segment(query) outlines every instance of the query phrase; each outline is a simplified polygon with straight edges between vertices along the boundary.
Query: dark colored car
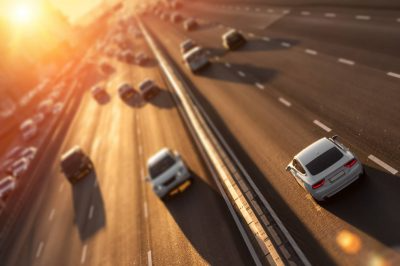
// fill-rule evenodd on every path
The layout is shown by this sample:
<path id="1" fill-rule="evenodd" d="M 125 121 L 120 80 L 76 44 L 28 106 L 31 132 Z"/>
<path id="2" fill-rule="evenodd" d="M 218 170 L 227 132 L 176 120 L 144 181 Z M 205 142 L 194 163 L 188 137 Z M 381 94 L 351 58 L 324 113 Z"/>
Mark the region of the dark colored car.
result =
<path id="1" fill-rule="evenodd" d="M 94 167 L 90 159 L 83 151 L 79 146 L 76 146 L 71 149 L 62 155 L 61 160 L 61 167 L 62 171 L 70 182 L 73 184 L 77 182 L 86 176 L 93 172 Z"/>
<path id="2" fill-rule="evenodd" d="M 234 29 L 227 32 L 222 36 L 223 44 L 224 47 L 229 50 L 234 50 L 239 48 L 245 44 L 246 42 L 246 40 L 243 35 L 236 30 L 235 31 Z"/>

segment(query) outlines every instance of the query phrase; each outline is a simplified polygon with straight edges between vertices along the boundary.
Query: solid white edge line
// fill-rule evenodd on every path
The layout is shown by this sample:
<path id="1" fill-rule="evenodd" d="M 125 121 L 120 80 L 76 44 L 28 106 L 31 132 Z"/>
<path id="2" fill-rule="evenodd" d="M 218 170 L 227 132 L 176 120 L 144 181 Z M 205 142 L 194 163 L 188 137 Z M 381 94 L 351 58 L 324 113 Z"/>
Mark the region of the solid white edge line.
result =
<path id="1" fill-rule="evenodd" d="M 263 90 L 264 89 L 265 89 L 264 85 L 260 84 L 262 83 L 256 82 L 255 85 L 256 87 Z"/>
<path id="2" fill-rule="evenodd" d="M 372 18 L 370 16 L 366 15 L 358 15 L 354 17 L 358 20 L 369 20 Z"/>
<path id="3" fill-rule="evenodd" d="M 319 53 L 317 51 L 309 49 L 305 49 L 305 53 L 312 55 L 316 55 Z"/>
<path id="4" fill-rule="evenodd" d="M 282 104 L 283 104 L 287 106 L 288 107 L 292 106 L 291 105 L 291 103 L 285 99 L 281 97 L 278 99 Z"/>
<path id="5" fill-rule="evenodd" d="M 147 252 L 148 266 L 152 266 L 152 257 L 151 250 L 150 250 Z"/>
<path id="6" fill-rule="evenodd" d="M 84 264 L 86 260 L 87 248 L 87 244 L 85 244 L 82 251 L 81 260 L 81 264 Z"/>
<path id="7" fill-rule="evenodd" d="M 387 75 L 392 77 L 399 78 L 400 78 L 400 74 L 392 72 L 388 72 Z"/>
<path id="8" fill-rule="evenodd" d="M 355 63 L 354 61 L 343 58 L 339 58 L 338 61 L 338 62 L 349 65 L 354 65 Z"/>
<path id="9" fill-rule="evenodd" d="M 330 132 L 332 129 L 327 126 L 319 121 L 317 120 L 315 120 L 312 122 L 327 132 Z"/>
<path id="10" fill-rule="evenodd" d="M 247 75 L 245 73 L 241 71 L 237 71 L 238 75 L 242 77 L 245 77 Z"/>
<path id="11" fill-rule="evenodd" d="M 368 156 L 368 160 L 369 159 L 383 168 L 392 174 L 395 175 L 398 173 L 398 170 L 395 169 L 389 165 L 378 158 L 371 154 L 371 155 Z"/>
<path id="12" fill-rule="evenodd" d="M 44 243 L 42 240 L 39 244 L 36 254 L 36 258 L 39 258 L 41 254 L 44 244 Z"/>

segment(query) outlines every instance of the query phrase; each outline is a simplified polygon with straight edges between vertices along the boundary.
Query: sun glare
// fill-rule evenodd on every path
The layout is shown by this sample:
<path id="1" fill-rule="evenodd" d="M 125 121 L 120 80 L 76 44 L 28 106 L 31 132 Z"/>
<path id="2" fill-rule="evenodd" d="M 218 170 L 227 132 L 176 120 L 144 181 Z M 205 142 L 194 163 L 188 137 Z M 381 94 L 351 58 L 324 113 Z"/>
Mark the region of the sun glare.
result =
<path id="1" fill-rule="evenodd" d="M 36 13 L 35 7 L 33 4 L 25 2 L 21 2 L 23 3 L 17 3 L 13 4 L 10 8 L 9 16 L 11 21 L 15 24 L 20 25 L 22 25 L 30 23 L 35 19 Z"/>

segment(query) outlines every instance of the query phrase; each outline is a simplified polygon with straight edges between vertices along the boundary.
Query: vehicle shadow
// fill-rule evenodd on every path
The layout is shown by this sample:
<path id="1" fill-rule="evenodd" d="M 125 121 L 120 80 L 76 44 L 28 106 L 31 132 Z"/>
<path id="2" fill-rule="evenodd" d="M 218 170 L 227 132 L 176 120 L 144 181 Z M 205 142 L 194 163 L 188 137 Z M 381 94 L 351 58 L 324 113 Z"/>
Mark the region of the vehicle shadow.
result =
<path id="1" fill-rule="evenodd" d="M 336 195 L 321 206 L 322 207 L 336 216 L 371 236 L 380 242 L 391 247 L 400 246 L 400 232 L 399 228 L 400 222 L 400 214 L 398 205 L 400 201 L 400 181 L 399 177 L 370 166 L 364 165 L 366 175 L 350 186 Z"/>
<path id="2" fill-rule="evenodd" d="M 274 79 L 278 75 L 278 71 L 274 69 L 267 68 L 255 66 L 256 65 L 246 64 L 230 63 L 230 69 L 233 73 L 233 75 L 221 75 L 221 68 L 227 69 L 223 62 L 218 62 L 213 62 L 207 67 L 197 73 L 199 76 L 203 76 L 208 78 L 229 81 L 234 83 L 238 83 L 238 82 L 246 84 L 254 85 L 255 82 L 263 83 L 267 83 Z M 246 77 L 240 77 L 238 74 L 238 70 L 246 74 Z"/>
<path id="3" fill-rule="evenodd" d="M 146 102 L 160 108 L 163 108 L 167 109 L 175 107 L 171 92 L 164 89 L 160 89 L 157 95 L 153 98 Z"/>
<path id="4" fill-rule="evenodd" d="M 277 214 L 283 221 L 286 227 L 312 264 L 319 265 L 335 265 L 335 264 L 331 256 L 321 246 L 320 242 L 292 210 L 292 208 L 281 196 L 276 190 L 262 171 L 254 162 L 239 142 L 227 127 L 224 121 L 212 105 L 208 101 L 205 96 L 201 93 L 187 77 L 184 77 L 190 89 L 213 122 L 217 127 L 226 142 L 238 158 L 241 163 L 245 166 L 248 173 L 263 193 L 274 209 Z"/>
<path id="5" fill-rule="evenodd" d="M 234 253 L 239 255 L 242 261 L 248 261 L 251 265 L 251 259 L 246 248 L 242 249 L 232 250 L 228 249 L 228 246 L 220 245 L 222 240 L 216 241 L 208 241 L 211 239 L 218 239 L 218 236 L 223 237 L 225 233 L 232 237 L 235 243 L 243 243 L 243 241 L 229 212 L 219 191 L 216 191 L 203 181 L 196 173 L 192 172 L 193 182 L 185 191 L 165 200 L 164 204 L 186 238 L 205 261 L 210 265 L 240 265 L 240 261 L 235 261 L 231 258 L 223 257 L 223 255 Z M 227 217 L 227 219 L 219 219 L 219 214 L 223 217 Z M 225 232 L 233 227 L 235 231 Z M 213 208 L 210 208 L 209 204 L 214 204 Z M 213 216 L 213 212 L 219 213 Z M 229 244 L 229 249 L 233 246 Z"/>
<path id="6" fill-rule="evenodd" d="M 75 184 L 71 186 L 74 211 L 74 223 L 78 228 L 80 239 L 84 241 L 92 237 L 106 225 L 106 216 L 104 207 L 104 203 L 100 187 L 98 183 L 95 187 L 94 185 L 97 181 L 97 177 L 95 169 L 91 174 L 87 176 Z"/>

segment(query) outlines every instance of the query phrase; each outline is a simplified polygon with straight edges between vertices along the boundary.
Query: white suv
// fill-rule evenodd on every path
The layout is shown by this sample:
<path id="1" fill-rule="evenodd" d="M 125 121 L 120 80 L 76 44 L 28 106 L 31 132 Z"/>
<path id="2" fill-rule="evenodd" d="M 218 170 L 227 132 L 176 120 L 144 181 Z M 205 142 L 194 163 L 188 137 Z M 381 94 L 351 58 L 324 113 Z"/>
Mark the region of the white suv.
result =
<path id="1" fill-rule="evenodd" d="M 191 185 L 192 181 L 191 174 L 181 157 L 177 151 L 173 152 L 167 148 L 163 148 L 158 152 L 147 160 L 147 168 L 149 175 L 146 179 L 152 184 L 153 191 L 156 193 L 159 198 L 164 199 L 168 197 L 184 191 L 188 187 Z"/>

